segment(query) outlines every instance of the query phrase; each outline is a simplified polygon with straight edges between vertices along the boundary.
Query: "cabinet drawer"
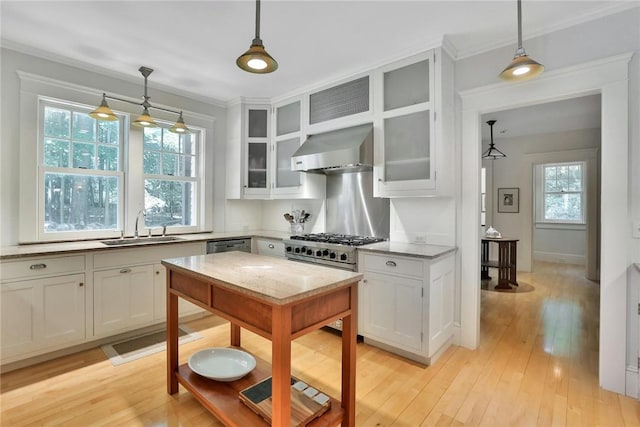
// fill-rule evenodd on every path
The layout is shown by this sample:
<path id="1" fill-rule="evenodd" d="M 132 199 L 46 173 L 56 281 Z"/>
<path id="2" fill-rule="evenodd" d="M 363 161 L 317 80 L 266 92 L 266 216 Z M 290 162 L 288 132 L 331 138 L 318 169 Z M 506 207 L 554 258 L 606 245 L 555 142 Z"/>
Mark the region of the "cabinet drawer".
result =
<path id="1" fill-rule="evenodd" d="M 18 261 L 8 262 L 3 262 L 0 268 L 2 281 L 17 279 L 35 277 L 52 276 L 84 271 L 85 267 L 85 257 L 82 255 L 73 256 L 44 258 L 31 258 Z"/>
<path id="2" fill-rule="evenodd" d="M 376 271 L 386 273 L 403 275 L 417 277 L 423 277 L 424 264 L 422 260 L 394 257 L 396 256 L 385 256 L 366 254 L 363 256 L 364 264 L 360 269 L 362 271 Z"/>
<path id="3" fill-rule="evenodd" d="M 262 255 L 282 257 L 285 257 L 284 243 L 280 241 L 266 240 L 262 240 L 258 239 L 257 242 L 258 250 L 258 254 Z"/>

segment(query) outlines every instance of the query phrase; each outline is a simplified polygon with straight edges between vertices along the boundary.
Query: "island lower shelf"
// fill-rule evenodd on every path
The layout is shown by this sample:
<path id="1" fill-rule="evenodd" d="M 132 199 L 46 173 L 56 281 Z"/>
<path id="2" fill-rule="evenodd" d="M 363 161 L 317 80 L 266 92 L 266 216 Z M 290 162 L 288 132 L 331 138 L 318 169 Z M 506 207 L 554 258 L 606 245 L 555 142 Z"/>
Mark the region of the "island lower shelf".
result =
<path id="1" fill-rule="evenodd" d="M 191 370 L 187 364 L 180 365 L 176 374 L 178 382 L 194 396 L 204 406 L 228 426 L 246 427 L 253 426 L 270 426 L 265 420 L 254 412 L 240 400 L 239 395 L 240 391 L 263 380 L 271 375 L 271 367 L 269 363 L 256 356 L 256 368 L 246 376 L 236 381 L 230 382 L 221 382 L 208 379 L 197 374 Z M 307 426 L 314 427 L 332 427 L 340 425 L 343 418 L 343 410 L 339 401 L 331 397 L 331 407 L 326 413 L 310 422 Z"/>

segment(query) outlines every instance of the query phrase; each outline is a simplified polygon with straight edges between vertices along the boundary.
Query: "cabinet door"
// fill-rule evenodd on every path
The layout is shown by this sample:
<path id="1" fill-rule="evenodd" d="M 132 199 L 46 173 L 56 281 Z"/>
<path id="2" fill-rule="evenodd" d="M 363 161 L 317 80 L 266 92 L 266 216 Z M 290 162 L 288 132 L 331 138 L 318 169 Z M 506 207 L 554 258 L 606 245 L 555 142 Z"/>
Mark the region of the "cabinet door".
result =
<path id="1" fill-rule="evenodd" d="M 152 322 L 154 318 L 154 275 L 153 264 L 134 267 L 126 267 L 110 270 L 94 272 L 94 330 L 96 335 L 117 331 L 122 331 Z"/>
<path id="2" fill-rule="evenodd" d="M 160 263 L 154 265 L 154 320 L 166 320 L 166 268 Z M 178 305 L 180 317 L 197 313 L 204 311 L 202 308 L 180 297 Z"/>
<path id="3" fill-rule="evenodd" d="M 273 142 L 274 140 L 273 172 L 272 195 L 276 196 L 280 195 L 297 196 L 301 191 L 302 182 L 304 174 L 292 170 L 291 165 L 291 157 L 300 146 L 301 142 L 301 109 L 302 101 L 298 99 L 293 101 L 286 101 L 274 107 L 274 129 Z"/>
<path id="4" fill-rule="evenodd" d="M 268 106 L 247 106 L 245 110 L 244 132 L 246 148 L 244 187 L 244 195 L 263 196 L 268 195 L 269 185 L 269 179 L 268 166 L 270 161 L 269 154 L 270 111 Z"/>
<path id="5" fill-rule="evenodd" d="M 414 351 L 420 351 L 422 347 L 422 289 L 423 281 L 390 275 L 366 272 L 362 287 L 363 293 L 363 332 L 364 336 L 373 338 L 386 344 Z"/>
<path id="6" fill-rule="evenodd" d="M 281 241 L 261 239 L 257 239 L 257 250 L 258 254 L 262 255 L 286 258 L 285 252 L 284 243 Z"/>
<path id="7" fill-rule="evenodd" d="M 377 183 L 376 196 L 388 197 L 401 196 L 409 192 L 413 195 L 419 195 L 416 190 L 435 189 L 435 149 L 433 52 L 429 52 L 380 68 L 376 74 L 378 99 L 376 109 L 377 132 L 374 138 L 376 142 L 376 165 L 374 169 L 374 178 Z"/>
<path id="8" fill-rule="evenodd" d="M 1 351 L 3 359 L 51 347 L 59 347 L 63 344 L 83 340 L 85 336 L 85 297 L 84 274 L 21 281 L 2 284 L 1 316 L 2 326 Z"/>

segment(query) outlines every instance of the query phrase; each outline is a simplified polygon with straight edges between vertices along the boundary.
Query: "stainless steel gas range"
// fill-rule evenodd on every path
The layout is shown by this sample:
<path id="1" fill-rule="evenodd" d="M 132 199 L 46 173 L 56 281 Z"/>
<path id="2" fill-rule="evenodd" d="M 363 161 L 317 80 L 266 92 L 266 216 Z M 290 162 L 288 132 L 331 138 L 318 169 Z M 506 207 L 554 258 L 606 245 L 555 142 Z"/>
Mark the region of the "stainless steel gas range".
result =
<path id="1" fill-rule="evenodd" d="M 289 260 L 314 264 L 318 264 L 350 271 L 357 271 L 357 247 L 386 240 L 380 237 L 372 237 L 324 233 L 291 236 L 290 240 L 284 240 L 286 256 Z M 342 331 L 342 320 L 340 319 L 327 326 Z"/>
<path id="2" fill-rule="evenodd" d="M 291 236 L 289 240 L 284 240 L 286 255 L 288 259 L 323 265 L 351 271 L 357 271 L 357 260 L 356 247 L 364 245 L 379 242 L 386 239 L 379 237 L 355 236 L 351 235 L 324 233 Z"/>

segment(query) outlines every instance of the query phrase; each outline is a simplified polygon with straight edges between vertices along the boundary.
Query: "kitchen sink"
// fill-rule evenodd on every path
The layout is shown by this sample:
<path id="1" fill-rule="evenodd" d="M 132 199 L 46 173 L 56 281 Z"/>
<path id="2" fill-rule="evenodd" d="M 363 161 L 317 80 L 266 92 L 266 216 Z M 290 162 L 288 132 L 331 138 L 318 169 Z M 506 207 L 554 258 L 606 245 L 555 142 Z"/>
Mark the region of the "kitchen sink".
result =
<path id="1" fill-rule="evenodd" d="M 100 242 L 109 246 L 117 246 L 138 245 L 149 244 L 158 242 L 179 241 L 184 239 L 174 236 L 158 236 L 156 237 L 149 237 L 131 238 L 121 239 L 105 240 Z"/>

